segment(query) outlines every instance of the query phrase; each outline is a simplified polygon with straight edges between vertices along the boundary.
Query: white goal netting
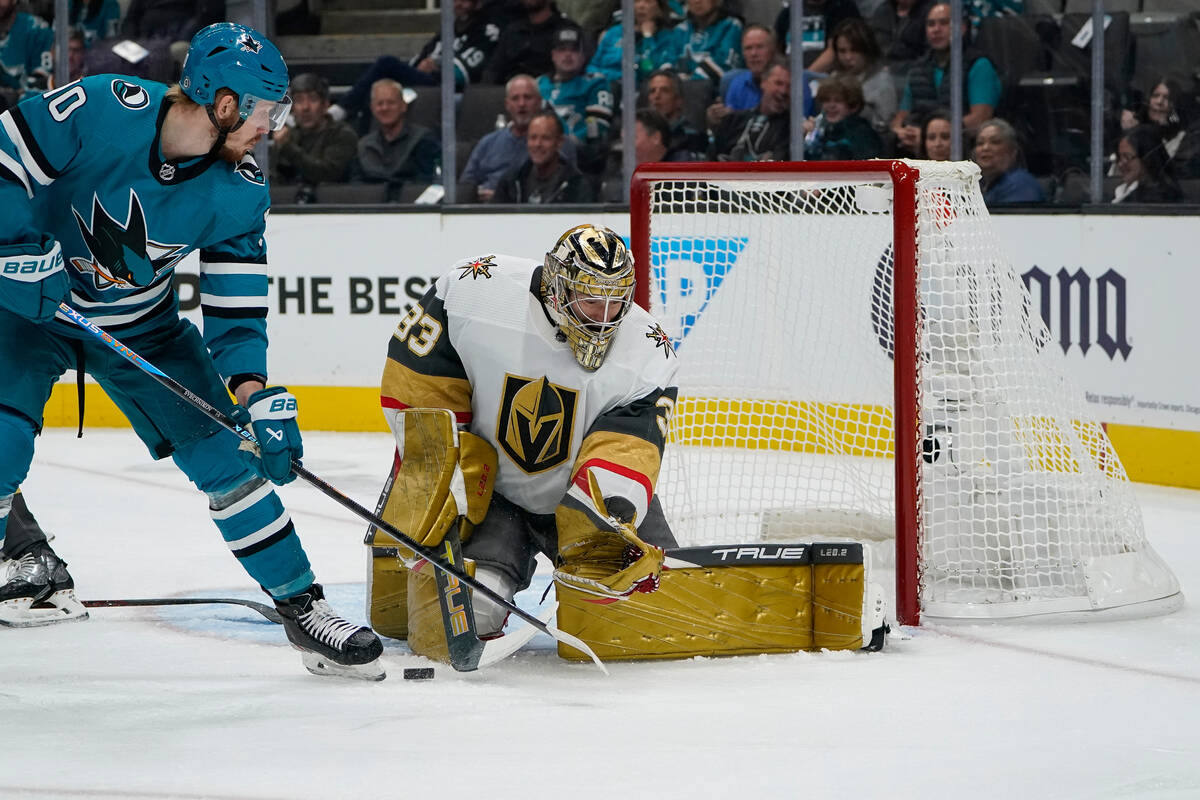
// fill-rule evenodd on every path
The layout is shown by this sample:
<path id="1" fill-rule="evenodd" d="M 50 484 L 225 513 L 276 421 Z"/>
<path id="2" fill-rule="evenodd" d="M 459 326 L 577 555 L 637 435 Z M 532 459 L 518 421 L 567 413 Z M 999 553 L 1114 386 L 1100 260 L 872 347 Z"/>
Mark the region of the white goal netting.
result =
<path id="1" fill-rule="evenodd" d="M 1176 578 L 1146 542 L 1137 501 L 1108 438 L 1045 346 L 1050 336 L 991 230 L 974 165 L 919 162 L 915 214 L 904 214 L 885 166 L 862 178 L 815 171 L 667 176 L 649 178 L 648 221 L 648 264 L 639 265 L 649 289 L 651 309 L 675 342 L 681 359 L 680 397 L 658 491 L 680 544 L 850 538 L 891 544 L 898 510 L 914 523 L 916 567 L 898 576 L 898 592 L 913 591 L 926 616 L 994 617 L 1095 610 L 1145 603 L 1179 594 Z M 916 294 L 915 314 L 899 323 L 916 329 L 916 346 L 896 353 L 893 292 Z M 914 434 L 912 450 L 895 458 L 896 418 Z M 913 382 L 896 390 L 894 358 L 905 359 Z M 912 263 L 893 263 L 915 243 L 917 274 L 911 278 Z"/>

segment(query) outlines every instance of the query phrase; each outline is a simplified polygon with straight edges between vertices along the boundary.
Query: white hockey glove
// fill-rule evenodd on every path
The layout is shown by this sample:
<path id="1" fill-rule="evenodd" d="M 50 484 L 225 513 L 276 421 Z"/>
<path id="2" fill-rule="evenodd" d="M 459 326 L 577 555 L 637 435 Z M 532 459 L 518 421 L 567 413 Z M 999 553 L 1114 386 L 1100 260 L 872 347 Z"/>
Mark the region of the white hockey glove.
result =
<path id="1" fill-rule="evenodd" d="M 296 399 L 283 387 L 267 387 L 251 394 L 245 407 L 235 406 L 230 415 L 237 424 L 252 431 L 259 443 L 257 447 L 243 440 L 239 446 L 239 455 L 256 474 L 278 485 L 283 485 L 295 479 L 291 466 L 292 459 L 299 460 L 303 457 L 302 438 L 296 421 L 297 407 Z"/>

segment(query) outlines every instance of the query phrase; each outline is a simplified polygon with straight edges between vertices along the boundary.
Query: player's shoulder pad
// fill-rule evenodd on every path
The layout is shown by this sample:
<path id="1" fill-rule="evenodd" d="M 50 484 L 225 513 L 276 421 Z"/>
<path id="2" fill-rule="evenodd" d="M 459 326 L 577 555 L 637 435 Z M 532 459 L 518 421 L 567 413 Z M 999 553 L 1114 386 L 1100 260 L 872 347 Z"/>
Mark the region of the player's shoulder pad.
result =
<path id="1" fill-rule="evenodd" d="M 654 317 L 639 306 L 634 306 L 621 324 L 619 332 L 605 362 L 606 369 L 611 362 L 613 367 L 624 369 L 641 376 L 640 381 L 648 385 L 665 387 L 674 385 L 679 363 L 673 340 Z"/>
<path id="2" fill-rule="evenodd" d="M 457 309 L 487 315 L 488 308 L 498 312 L 505 310 L 498 307 L 509 305 L 528 292 L 532 276 L 539 263 L 531 259 L 492 253 L 486 253 L 459 260 L 437 281 L 437 295 L 447 303 L 448 310 Z M 524 315 L 524 305 L 520 304 L 520 313 Z"/>
<path id="3" fill-rule="evenodd" d="M 95 76 L 104 80 L 99 81 L 115 100 L 118 106 L 129 111 L 139 111 L 150 108 L 156 98 L 152 96 L 151 90 L 141 82 L 124 76 L 104 75 L 106 76 Z"/>
<path id="4" fill-rule="evenodd" d="M 515 280 L 529 281 L 533 269 L 539 264 L 531 259 L 493 253 L 473 256 L 458 260 L 448 271 L 445 276 L 450 282 L 475 284 L 481 282 L 495 281 L 508 282 Z"/>
<path id="5" fill-rule="evenodd" d="M 637 330 L 639 334 L 634 340 L 640 348 L 649 348 L 659 354 L 661 358 L 667 361 L 676 362 L 677 358 L 674 342 L 656 318 L 643 308 L 635 305 L 622 323 L 623 328 L 627 326 Z"/>

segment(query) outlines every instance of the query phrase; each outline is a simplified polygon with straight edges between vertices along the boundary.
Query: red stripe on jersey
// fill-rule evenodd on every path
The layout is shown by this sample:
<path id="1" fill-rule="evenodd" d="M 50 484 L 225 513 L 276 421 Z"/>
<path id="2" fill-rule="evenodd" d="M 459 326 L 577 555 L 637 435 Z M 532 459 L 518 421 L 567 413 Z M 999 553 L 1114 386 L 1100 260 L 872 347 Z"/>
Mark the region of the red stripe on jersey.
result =
<path id="1" fill-rule="evenodd" d="M 573 483 L 590 497 L 590 489 L 586 474 L 587 470 L 593 467 L 619 475 L 634 481 L 642 485 L 646 492 L 647 504 L 652 500 L 653 489 L 650 479 L 642 473 L 624 466 L 603 459 L 589 459 L 579 469 L 573 479 Z"/>
<path id="2" fill-rule="evenodd" d="M 380 400 L 382 408 L 401 410 L 413 407 L 405 404 L 394 398 L 385 395 L 381 395 Z M 473 419 L 473 413 L 469 412 L 453 412 L 455 418 L 456 424 L 463 425 L 469 425 Z"/>

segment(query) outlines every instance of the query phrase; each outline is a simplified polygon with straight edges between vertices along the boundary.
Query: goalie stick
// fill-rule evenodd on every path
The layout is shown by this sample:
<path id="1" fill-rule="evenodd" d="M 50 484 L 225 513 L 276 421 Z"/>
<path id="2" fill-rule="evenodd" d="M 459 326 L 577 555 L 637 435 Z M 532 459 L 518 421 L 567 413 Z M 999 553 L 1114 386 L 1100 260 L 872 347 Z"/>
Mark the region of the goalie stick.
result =
<path id="1" fill-rule="evenodd" d="M 578 638 L 560 630 L 555 626 L 520 608 L 457 567 L 444 563 L 439 554 L 425 548 L 404 533 L 302 466 L 300 462 L 293 458 L 290 469 L 298 476 L 355 515 L 398 540 L 438 570 L 453 577 L 525 621 L 534 628 L 588 656 L 605 675 L 608 670 L 588 645 Z M 176 395 L 190 404 L 206 416 L 245 441 L 259 447 L 252 432 L 239 425 L 225 414 L 163 372 L 80 313 L 65 303 L 59 303 L 59 310 L 72 322 L 93 336 Z"/>

